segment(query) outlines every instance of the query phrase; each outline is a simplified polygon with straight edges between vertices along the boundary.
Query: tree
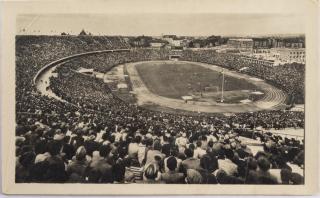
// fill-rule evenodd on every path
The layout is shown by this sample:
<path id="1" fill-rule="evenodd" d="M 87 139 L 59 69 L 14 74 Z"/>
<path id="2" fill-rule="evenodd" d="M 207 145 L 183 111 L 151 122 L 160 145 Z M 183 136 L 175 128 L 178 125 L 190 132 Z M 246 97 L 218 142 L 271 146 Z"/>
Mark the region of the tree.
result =
<path id="1" fill-rule="evenodd" d="M 84 30 L 83 28 L 82 31 L 78 34 L 81 36 L 86 36 L 87 34 Z"/>

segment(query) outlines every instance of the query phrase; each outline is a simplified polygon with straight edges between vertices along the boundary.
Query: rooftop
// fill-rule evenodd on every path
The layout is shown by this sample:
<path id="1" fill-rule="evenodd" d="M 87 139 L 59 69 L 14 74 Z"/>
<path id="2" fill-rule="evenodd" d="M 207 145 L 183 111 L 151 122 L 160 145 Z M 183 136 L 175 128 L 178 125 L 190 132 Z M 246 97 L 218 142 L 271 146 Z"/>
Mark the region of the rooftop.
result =
<path id="1" fill-rule="evenodd" d="M 251 39 L 239 38 L 240 39 L 236 38 L 233 38 L 235 39 L 230 39 L 228 40 L 237 41 L 254 41 Z"/>

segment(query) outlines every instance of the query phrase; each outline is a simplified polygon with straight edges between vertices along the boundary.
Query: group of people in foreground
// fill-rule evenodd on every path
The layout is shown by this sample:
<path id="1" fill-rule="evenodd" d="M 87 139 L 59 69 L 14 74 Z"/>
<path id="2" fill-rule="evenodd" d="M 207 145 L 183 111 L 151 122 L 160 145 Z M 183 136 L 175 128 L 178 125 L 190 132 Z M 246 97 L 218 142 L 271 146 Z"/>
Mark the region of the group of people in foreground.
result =
<path id="1" fill-rule="evenodd" d="M 50 79 L 50 89 L 66 101 L 59 101 L 40 94 L 32 83 L 33 77 L 40 68 L 49 62 L 71 54 L 74 50 L 85 49 L 95 46 L 98 50 L 105 45 L 92 45 L 87 40 L 80 37 L 68 42 L 60 42 L 58 38 L 29 39 L 17 41 L 17 47 L 16 130 L 16 182 L 59 183 L 63 182 L 92 183 L 158 183 L 213 184 L 304 184 L 303 173 L 296 170 L 304 170 L 304 141 L 266 133 L 257 133 L 256 128 L 260 126 L 265 129 L 274 128 L 304 128 L 304 113 L 289 111 L 266 111 L 236 114 L 228 116 L 222 114 L 210 115 L 200 114 L 196 116 L 170 114 L 162 112 L 154 112 L 126 103 L 114 96 L 109 87 L 100 80 L 72 72 L 81 66 L 105 73 L 113 66 L 121 63 L 145 60 L 157 60 L 168 59 L 168 51 L 152 49 L 136 49 L 129 52 L 117 52 L 72 60 L 57 70 L 57 78 Z M 104 38 L 110 48 L 125 47 L 119 38 Z M 259 145 L 251 145 L 243 137 L 243 131 L 252 132 L 250 137 L 258 141 Z M 185 50 L 182 60 L 200 61 L 195 58 L 197 54 L 189 54 Z M 284 73 L 283 82 L 294 81 L 300 78 L 292 78 Z M 253 146 L 259 146 L 261 151 L 256 153 L 252 150 Z M 208 56 L 204 54 L 198 54 L 199 58 Z M 222 55 L 214 54 L 220 60 Z M 282 83 L 276 79 L 274 83 Z M 80 46 L 86 44 L 86 48 Z"/>

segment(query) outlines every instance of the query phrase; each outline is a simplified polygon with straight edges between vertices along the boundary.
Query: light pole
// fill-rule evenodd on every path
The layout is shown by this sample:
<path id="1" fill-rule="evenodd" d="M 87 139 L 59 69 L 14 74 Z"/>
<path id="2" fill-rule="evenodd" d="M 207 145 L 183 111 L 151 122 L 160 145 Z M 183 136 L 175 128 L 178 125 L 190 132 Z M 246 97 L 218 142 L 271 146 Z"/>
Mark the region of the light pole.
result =
<path id="1" fill-rule="evenodd" d="M 221 94 L 221 98 L 220 102 L 223 103 L 224 101 L 224 94 L 223 96 L 224 92 L 224 70 L 223 68 L 221 74 L 222 72 L 222 85 Z"/>

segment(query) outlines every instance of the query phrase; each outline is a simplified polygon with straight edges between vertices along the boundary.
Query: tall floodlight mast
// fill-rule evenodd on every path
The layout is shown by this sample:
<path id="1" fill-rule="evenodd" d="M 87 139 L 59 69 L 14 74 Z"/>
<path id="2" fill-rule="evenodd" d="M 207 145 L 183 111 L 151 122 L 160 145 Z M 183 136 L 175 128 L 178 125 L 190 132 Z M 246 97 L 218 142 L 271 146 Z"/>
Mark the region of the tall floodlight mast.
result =
<path id="1" fill-rule="evenodd" d="M 224 101 L 224 70 L 223 68 L 221 72 L 222 74 L 222 83 L 221 94 L 221 98 L 220 102 L 223 103 Z"/>

